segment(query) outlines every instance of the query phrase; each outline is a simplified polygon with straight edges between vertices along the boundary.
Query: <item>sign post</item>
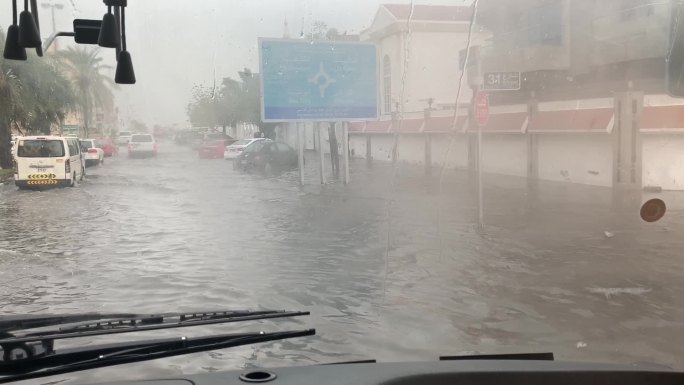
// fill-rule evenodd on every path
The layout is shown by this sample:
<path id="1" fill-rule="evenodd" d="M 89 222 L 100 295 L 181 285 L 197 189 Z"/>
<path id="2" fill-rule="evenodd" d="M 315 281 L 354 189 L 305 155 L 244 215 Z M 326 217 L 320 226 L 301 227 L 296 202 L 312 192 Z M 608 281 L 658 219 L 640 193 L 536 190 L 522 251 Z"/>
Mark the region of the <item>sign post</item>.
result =
<path id="1" fill-rule="evenodd" d="M 317 132 L 318 140 L 318 147 L 320 168 L 320 184 L 326 184 L 325 175 L 325 165 L 324 150 L 323 127 L 320 123 L 316 123 L 315 127 Z"/>
<path id="2" fill-rule="evenodd" d="M 261 117 L 263 122 L 346 122 L 358 120 L 376 119 L 378 115 L 376 48 L 372 43 L 327 41 L 311 41 L 284 39 L 272 39 L 260 38 L 259 43 L 260 75 L 261 85 Z M 348 171 L 348 136 L 344 134 L 345 158 L 345 182 L 349 182 Z M 304 167 L 300 156 L 300 170 Z M 326 180 L 321 173 L 321 184 Z"/>
<path id="3" fill-rule="evenodd" d="M 342 126 L 343 130 L 343 144 L 344 176 L 344 183 L 348 185 L 350 177 L 349 174 L 349 161 L 350 163 L 349 154 L 349 140 L 348 123 L 344 122 Z"/>
<path id="4" fill-rule="evenodd" d="M 304 136 L 303 132 L 304 128 L 304 125 L 300 123 L 296 123 L 297 133 L 297 139 L 298 155 L 299 175 L 299 179 L 300 185 L 304 185 Z"/>
<path id="5" fill-rule="evenodd" d="M 482 156 L 482 128 L 487 125 L 489 118 L 489 104 L 488 97 L 485 91 L 479 90 L 475 98 L 474 105 L 474 115 L 478 128 L 478 138 L 477 142 L 478 144 L 477 165 L 478 173 L 477 177 L 478 187 L 478 210 L 479 226 L 484 227 L 483 216 L 483 188 L 482 171 L 483 167 Z"/>

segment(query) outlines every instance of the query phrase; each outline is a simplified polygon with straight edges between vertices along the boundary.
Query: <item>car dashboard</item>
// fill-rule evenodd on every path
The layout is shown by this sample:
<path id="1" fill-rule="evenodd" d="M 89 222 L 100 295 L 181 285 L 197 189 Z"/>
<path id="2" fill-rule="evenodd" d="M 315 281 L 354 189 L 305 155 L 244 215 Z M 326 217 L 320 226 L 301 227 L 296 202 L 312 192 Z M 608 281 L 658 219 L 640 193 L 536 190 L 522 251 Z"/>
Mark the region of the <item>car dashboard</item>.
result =
<path id="1" fill-rule="evenodd" d="M 352 363 L 266 369 L 218 372 L 185 376 L 176 378 L 108 383 L 120 385 L 234 385 L 257 384 L 282 385 L 381 385 L 552 385 L 574 384 L 591 385 L 639 385 L 652 384 L 667 385 L 684 384 L 684 373 L 655 366 L 623 365 L 569 362 L 513 360 L 459 360 L 453 361 L 395 363 Z"/>

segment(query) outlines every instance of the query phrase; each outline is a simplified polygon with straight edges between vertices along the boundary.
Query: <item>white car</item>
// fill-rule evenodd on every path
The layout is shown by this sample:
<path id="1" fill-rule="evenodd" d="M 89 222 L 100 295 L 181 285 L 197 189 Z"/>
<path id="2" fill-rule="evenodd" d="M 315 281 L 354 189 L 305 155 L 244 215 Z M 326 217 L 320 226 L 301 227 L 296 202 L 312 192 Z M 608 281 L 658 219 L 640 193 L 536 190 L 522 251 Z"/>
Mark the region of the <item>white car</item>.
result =
<path id="1" fill-rule="evenodd" d="M 104 162 L 104 150 L 98 147 L 96 140 L 92 139 L 84 139 L 80 140 L 81 148 L 82 149 L 86 167 L 103 164 Z"/>
<path id="2" fill-rule="evenodd" d="M 77 138 L 66 138 L 55 136 L 30 136 L 17 138 L 13 155 L 16 161 L 15 176 L 15 184 L 20 188 L 32 188 L 58 186 L 74 186 L 78 180 L 82 180 L 85 174 L 85 167 L 79 142 Z"/>
<path id="3" fill-rule="evenodd" d="M 132 132 L 128 131 L 121 131 L 118 136 L 117 143 L 119 145 L 127 145 L 129 142 L 131 138 L 132 134 Z"/>
<path id="4" fill-rule="evenodd" d="M 252 143 L 258 141 L 265 140 L 265 138 L 251 138 L 239 140 L 225 147 L 224 156 L 224 160 L 232 160 L 238 157 L 244 149 Z"/>
<path id="5" fill-rule="evenodd" d="M 149 134 L 133 134 L 128 144 L 128 153 L 129 157 L 157 156 L 157 144 L 153 136 Z"/>

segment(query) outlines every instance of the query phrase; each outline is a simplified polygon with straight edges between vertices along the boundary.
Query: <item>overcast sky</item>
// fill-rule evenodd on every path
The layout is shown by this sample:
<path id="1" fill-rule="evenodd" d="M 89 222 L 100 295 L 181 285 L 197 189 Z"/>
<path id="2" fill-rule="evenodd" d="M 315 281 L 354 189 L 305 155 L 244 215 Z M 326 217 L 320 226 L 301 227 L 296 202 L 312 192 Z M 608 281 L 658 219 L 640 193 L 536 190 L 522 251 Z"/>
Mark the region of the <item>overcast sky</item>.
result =
<path id="1" fill-rule="evenodd" d="M 330 26 L 351 33 L 357 33 L 370 25 L 380 3 L 411 3 L 407 0 L 202 0 L 130 0 L 127 15 L 128 48 L 132 56 L 138 82 L 132 86 L 121 86 L 116 98 L 124 119 L 136 118 L 151 124 L 173 124 L 186 125 L 187 119 L 185 111 L 193 84 L 200 83 L 211 85 L 215 80 L 219 84 L 223 77 L 237 77 L 237 71 L 245 67 L 258 71 L 257 37 L 282 37 L 284 20 L 288 20 L 291 38 L 298 36 L 303 29 L 306 34 L 310 30 L 313 20 L 322 20 Z M 39 0 L 39 3 L 64 5 L 63 9 L 55 11 L 57 30 L 71 31 L 73 18 L 101 18 L 106 9 L 101 0 Z M 8 0 L 0 3 L 0 24 L 4 29 L 11 21 L 11 6 Z M 45 37 L 53 30 L 49 9 L 41 8 L 41 30 Z M 412 2 L 416 4 L 465 4 L 460 0 L 425 0 Z M 102 55 L 114 65 L 114 51 L 102 49 Z M 67 44 L 69 38 L 63 38 L 62 44 Z"/>

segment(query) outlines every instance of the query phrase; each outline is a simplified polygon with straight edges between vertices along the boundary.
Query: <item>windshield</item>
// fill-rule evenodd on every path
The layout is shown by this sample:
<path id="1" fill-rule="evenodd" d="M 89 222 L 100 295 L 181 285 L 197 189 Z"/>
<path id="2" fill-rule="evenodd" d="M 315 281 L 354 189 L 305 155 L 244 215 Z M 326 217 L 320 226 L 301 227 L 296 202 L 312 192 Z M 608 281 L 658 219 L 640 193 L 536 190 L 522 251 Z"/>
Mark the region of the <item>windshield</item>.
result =
<path id="1" fill-rule="evenodd" d="M 246 147 L 244 148 L 243 153 L 258 152 L 262 149 L 267 141 L 254 141 Z"/>
<path id="2" fill-rule="evenodd" d="M 108 9 L 102 0 L 39 0 L 39 36 L 46 49 L 42 57 L 32 48 L 25 49 L 27 60 L 0 59 L 0 308 L 4 314 L 90 312 L 156 313 L 202 309 L 282 309 L 312 312 L 308 319 L 262 321 L 263 330 L 304 326 L 318 329 L 316 336 L 56 376 L 49 382 L 88 383 L 108 378 L 149 378 L 250 367 L 287 366 L 373 359 L 380 361 L 435 360 L 438 356 L 552 351 L 558 360 L 622 363 L 649 362 L 684 370 L 684 33 L 679 12 L 683 0 L 277 0 L 127 1 L 124 38 L 117 49 L 98 45 L 99 31 L 89 45 L 75 43 L 74 19 L 100 25 Z M 112 138 L 98 154 L 44 171 L 18 158 L 73 155 L 74 138 Z M 14 29 L 11 1 L 0 1 L 0 52 Z M 29 185 L 20 178 L 37 174 L 60 179 L 55 185 Z M 201 327 L 197 332 L 233 332 L 233 328 Z M 106 336 L 93 341 L 126 342 L 126 336 Z M 18 1 L 17 29 L 25 3 Z M 73 138 L 39 141 L 21 137 Z M 183 332 L 158 331 L 169 339 Z M 10 138 L 18 138 L 15 155 L 11 151 Z"/>
<path id="3" fill-rule="evenodd" d="M 84 148 L 93 148 L 94 146 L 92 141 L 80 141 L 81 147 Z"/>
<path id="4" fill-rule="evenodd" d="M 62 140 L 19 140 L 18 144 L 17 155 L 18 157 L 33 158 L 62 157 L 65 155 L 64 146 Z"/>

